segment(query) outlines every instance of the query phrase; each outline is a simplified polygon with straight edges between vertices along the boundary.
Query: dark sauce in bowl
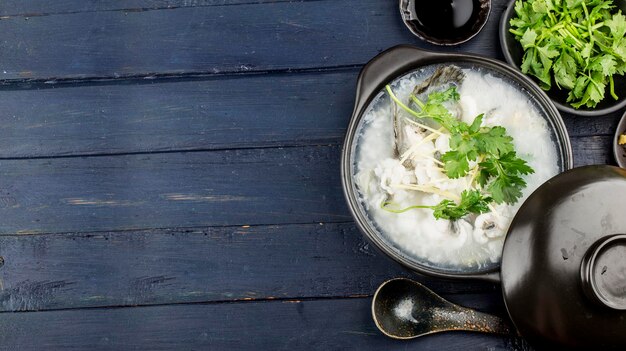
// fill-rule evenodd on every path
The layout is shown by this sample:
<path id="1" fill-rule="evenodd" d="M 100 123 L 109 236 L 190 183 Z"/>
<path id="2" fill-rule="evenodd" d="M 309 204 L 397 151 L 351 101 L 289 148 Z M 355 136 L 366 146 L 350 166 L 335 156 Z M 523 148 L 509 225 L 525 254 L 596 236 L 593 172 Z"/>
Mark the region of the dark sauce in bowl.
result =
<path id="1" fill-rule="evenodd" d="M 455 45 L 469 40 L 479 32 L 487 21 L 490 9 L 490 0 L 400 0 L 400 7 L 404 22 L 415 35 L 431 43 L 442 45 Z"/>
<path id="2" fill-rule="evenodd" d="M 425 30 L 438 37 L 452 38 L 457 37 L 465 31 L 471 30 L 472 19 L 475 21 L 478 15 L 478 11 L 479 5 L 478 0 L 421 0 L 417 0 L 414 5 L 415 9 L 416 19 Z"/>

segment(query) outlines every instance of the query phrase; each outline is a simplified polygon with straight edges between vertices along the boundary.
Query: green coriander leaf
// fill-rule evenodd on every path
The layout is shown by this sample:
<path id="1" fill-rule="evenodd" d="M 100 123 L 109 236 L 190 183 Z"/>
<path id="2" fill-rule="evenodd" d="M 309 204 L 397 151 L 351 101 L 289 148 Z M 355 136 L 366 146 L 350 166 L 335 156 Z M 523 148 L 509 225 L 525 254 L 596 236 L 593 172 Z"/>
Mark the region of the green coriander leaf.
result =
<path id="1" fill-rule="evenodd" d="M 616 73 L 622 75 L 626 74 L 626 61 L 622 61 L 616 68 Z"/>
<path id="2" fill-rule="evenodd" d="M 606 84 L 602 83 L 596 83 L 594 84 L 589 84 L 588 88 L 589 98 L 589 102 L 587 104 L 588 107 L 593 107 L 602 100 L 604 99 L 605 91 Z"/>
<path id="3" fill-rule="evenodd" d="M 613 15 L 611 19 L 605 21 L 605 25 L 609 27 L 612 35 L 615 39 L 620 39 L 625 37 L 626 31 L 626 17 L 622 14 L 620 9 L 618 13 Z"/>
<path id="4" fill-rule="evenodd" d="M 544 14 L 548 13 L 548 7 L 545 1 L 541 0 L 537 0 L 532 2 L 532 8 L 535 12 Z"/>
<path id="5" fill-rule="evenodd" d="M 470 200 L 466 202 L 466 209 L 468 212 L 478 214 L 488 212 L 490 211 L 488 204 L 494 200 L 490 197 L 486 197 L 482 196 L 478 190 L 472 190 L 468 193 L 474 194 Z M 467 191 L 462 192 L 466 193 Z M 463 193 L 462 196 L 463 198 Z"/>
<path id="6" fill-rule="evenodd" d="M 527 49 L 535 46 L 535 42 L 537 37 L 537 34 L 535 30 L 531 29 L 527 29 L 526 31 L 520 40 L 520 42 L 525 50 L 526 49 Z"/>
<path id="7" fill-rule="evenodd" d="M 616 68 L 617 64 L 615 59 L 612 55 L 608 54 L 603 55 L 599 56 L 593 60 L 589 67 L 590 70 L 598 71 L 607 76 L 612 75 L 616 73 Z"/>
<path id="8" fill-rule="evenodd" d="M 467 158 L 466 154 L 459 153 L 458 151 L 451 150 L 442 155 L 441 160 L 444 164 L 444 169 L 448 177 L 455 179 L 466 175 L 469 170 L 469 162 Z"/>
<path id="9" fill-rule="evenodd" d="M 566 4 L 568 8 L 575 8 L 580 7 L 581 3 L 585 0 L 566 0 Z"/>
<path id="10" fill-rule="evenodd" d="M 597 103 L 601 101 L 604 97 L 605 93 L 606 84 L 604 81 L 604 77 L 601 73 L 596 72 L 592 73 L 590 82 L 587 87 L 583 96 L 582 101 L 583 99 L 588 107 L 595 107 Z"/>
<path id="11" fill-rule="evenodd" d="M 488 185 L 487 189 L 490 193 L 494 201 L 498 204 L 504 203 L 513 204 L 522 196 L 522 189 L 526 184 L 524 180 L 519 176 L 502 174 L 497 177 Z"/>
<path id="12" fill-rule="evenodd" d="M 521 68 L 522 72 L 527 74 L 531 72 L 531 67 L 534 62 L 535 58 L 535 51 L 537 51 L 533 48 L 530 48 L 530 49 L 526 51 L 523 57 Z"/>
<path id="13" fill-rule="evenodd" d="M 477 190 L 464 190 L 461 194 L 461 199 L 458 205 L 450 200 L 443 200 L 438 205 L 432 206 L 434 218 L 443 219 L 456 220 L 470 213 L 478 214 L 488 212 L 489 208 L 488 206 L 492 199 L 484 196 Z"/>
<path id="14" fill-rule="evenodd" d="M 455 86 L 453 86 L 443 91 L 437 91 L 429 94 L 428 96 L 427 103 L 438 104 L 451 100 L 456 101 L 460 100 L 460 96 Z"/>
<path id="15" fill-rule="evenodd" d="M 593 43 L 585 43 L 583 48 L 581 51 L 581 55 L 584 59 L 588 59 L 592 56 L 591 55 L 593 48 Z"/>
<path id="16" fill-rule="evenodd" d="M 477 183 L 479 184 L 481 188 L 484 188 L 487 184 L 492 176 L 492 174 L 482 166 L 482 162 L 478 174 L 476 178 Z"/>
<path id="17" fill-rule="evenodd" d="M 437 219 L 447 219 L 451 220 L 458 219 L 462 217 L 466 214 L 464 210 L 451 200 L 443 200 L 437 205 L 432 207 L 433 211 L 433 216 Z"/>
<path id="18" fill-rule="evenodd" d="M 549 45 L 542 46 L 538 46 L 537 48 L 543 63 L 545 59 L 544 67 L 545 65 L 546 67 L 547 63 L 547 62 L 551 62 L 553 58 L 559 56 L 559 51 L 558 51 L 552 46 L 548 44 Z"/>
<path id="19" fill-rule="evenodd" d="M 469 160 L 475 160 L 477 156 L 476 144 L 476 140 L 470 136 L 465 135 L 457 145 L 456 150 L 460 155 L 465 157 Z"/>
<path id="20" fill-rule="evenodd" d="M 499 126 L 491 128 L 487 133 L 482 133 L 477 136 L 479 148 L 481 152 L 497 156 L 505 154 L 510 152 L 514 150 L 514 147 L 512 143 L 513 138 L 506 134 L 506 128 Z"/>
<path id="21" fill-rule="evenodd" d="M 463 141 L 463 135 L 459 134 L 460 133 L 455 133 L 450 136 L 450 140 L 449 143 L 450 149 L 454 150 L 458 149 L 460 145 Z"/>
<path id="22" fill-rule="evenodd" d="M 525 174 L 531 174 L 535 171 L 528 165 L 526 161 L 518 157 L 517 156 L 515 151 L 512 151 L 500 157 L 499 160 L 500 165 L 504 168 L 506 172 L 510 174 L 514 173 Z"/>
<path id="23" fill-rule="evenodd" d="M 555 62 L 553 68 L 555 77 L 555 81 L 558 85 L 570 90 L 574 88 L 576 80 L 576 74 L 577 68 L 576 63 L 573 57 L 566 53 L 562 53 L 559 57 Z"/>
<path id="24" fill-rule="evenodd" d="M 516 202 L 522 194 L 521 191 L 527 184 L 519 175 L 534 173 L 534 170 L 523 160 L 517 157 L 516 152 L 512 151 L 497 158 L 493 157 L 489 157 L 479 164 L 480 170 L 477 180 L 482 187 L 487 189 L 496 203 L 505 203 L 512 204 Z"/>
<path id="25" fill-rule="evenodd" d="M 524 27 L 527 23 L 527 22 L 521 19 L 517 18 L 512 18 L 509 23 L 510 23 L 511 27 L 515 28 L 516 26 L 517 28 Z"/>
<path id="26" fill-rule="evenodd" d="M 473 134 L 473 133 L 477 133 L 480 130 L 482 123 L 484 115 L 485 114 L 481 114 L 476 117 L 475 118 L 469 128 L 469 132 Z"/>
<path id="27" fill-rule="evenodd" d="M 570 98 L 569 96 L 567 102 L 574 101 L 575 99 L 579 99 L 582 98 L 586 89 L 586 88 L 590 81 L 590 78 L 587 76 L 579 76 L 577 80 L 574 88 L 570 93 Z"/>
<path id="28" fill-rule="evenodd" d="M 625 38 L 621 38 L 615 40 L 612 45 L 611 48 L 613 51 L 621 60 L 626 61 L 626 40 Z"/>

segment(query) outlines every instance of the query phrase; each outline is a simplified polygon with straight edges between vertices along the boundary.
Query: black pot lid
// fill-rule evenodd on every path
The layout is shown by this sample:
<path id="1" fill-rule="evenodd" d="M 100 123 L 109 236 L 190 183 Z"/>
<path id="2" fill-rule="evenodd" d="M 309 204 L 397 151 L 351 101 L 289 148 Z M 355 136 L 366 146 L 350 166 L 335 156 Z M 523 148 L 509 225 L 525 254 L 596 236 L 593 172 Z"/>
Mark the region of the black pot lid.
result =
<path id="1" fill-rule="evenodd" d="M 550 348 L 560 346 L 601 349 L 626 348 L 626 171 L 613 166 L 589 166 L 574 169 L 558 175 L 545 183 L 530 196 L 519 210 L 510 227 L 503 251 L 501 273 L 503 294 L 510 317 L 522 335 L 534 345 Z"/>

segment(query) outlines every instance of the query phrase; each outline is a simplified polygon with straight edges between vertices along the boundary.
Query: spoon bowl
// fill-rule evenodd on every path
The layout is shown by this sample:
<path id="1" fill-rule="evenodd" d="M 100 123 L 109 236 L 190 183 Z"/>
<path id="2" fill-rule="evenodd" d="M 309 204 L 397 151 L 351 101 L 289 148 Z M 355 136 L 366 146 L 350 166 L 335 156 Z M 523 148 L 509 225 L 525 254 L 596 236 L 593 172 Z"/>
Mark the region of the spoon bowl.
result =
<path id="1" fill-rule="evenodd" d="M 512 328 L 501 318 L 456 305 L 444 299 L 419 283 L 409 279 L 399 278 L 384 282 L 377 290 L 372 301 L 372 313 L 374 321 L 380 331 L 391 338 L 400 339 L 410 339 L 434 333 L 449 331 L 468 331 L 503 334 L 513 334 Z"/>

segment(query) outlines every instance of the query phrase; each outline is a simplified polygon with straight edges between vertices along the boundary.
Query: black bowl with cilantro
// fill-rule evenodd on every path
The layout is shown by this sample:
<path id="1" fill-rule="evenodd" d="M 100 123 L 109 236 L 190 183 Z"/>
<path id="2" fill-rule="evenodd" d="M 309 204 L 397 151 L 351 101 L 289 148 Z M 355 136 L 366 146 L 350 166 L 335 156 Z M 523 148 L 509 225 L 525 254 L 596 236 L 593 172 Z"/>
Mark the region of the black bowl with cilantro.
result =
<path id="1" fill-rule="evenodd" d="M 626 39 L 624 35 L 626 27 L 626 0 L 513 0 L 502 15 L 500 26 L 500 42 L 506 61 L 530 76 L 544 89 L 560 111 L 585 116 L 598 116 L 616 111 L 626 106 Z"/>

